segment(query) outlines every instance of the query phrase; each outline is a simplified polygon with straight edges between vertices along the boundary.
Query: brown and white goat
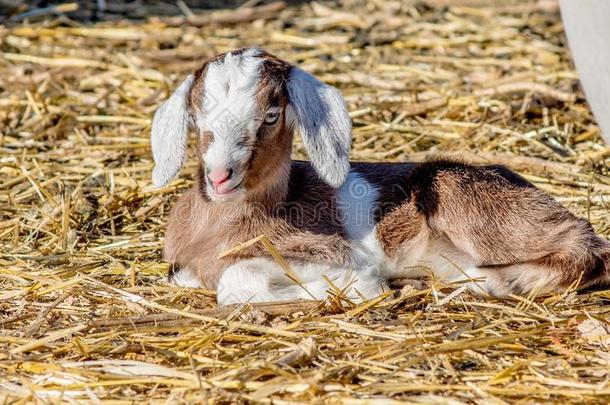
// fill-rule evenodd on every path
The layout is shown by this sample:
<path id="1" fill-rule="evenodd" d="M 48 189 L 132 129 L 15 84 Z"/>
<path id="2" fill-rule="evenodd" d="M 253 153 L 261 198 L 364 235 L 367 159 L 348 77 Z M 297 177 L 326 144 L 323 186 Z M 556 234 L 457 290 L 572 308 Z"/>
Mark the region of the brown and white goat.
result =
<path id="1" fill-rule="evenodd" d="M 469 283 L 473 290 L 499 296 L 515 293 L 558 291 L 580 280 L 580 288 L 604 284 L 610 279 L 610 244 L 596 235 L 586 221 L 576 218 L 552 198 L 502 166 L 473 166 L 459 162 L 440 160 L 418 164 L 350 163 L 348 157 L 351 144 L 351 123 L 341 93 L 306 72 L 258 49 L 244 49 L 215 56 L 189 77 L 156 112 L 152 128 L 152 147 L 156 164 L 152 180 L 160 187 L 177 174 L 185 158 L 188 129 L 197 133 L 200 167 L 195 186 L 177 202 L 171 213 L 165 241 L 165 258 L 173 264 L 169 279 L 180 286 L 216 288 L 220 303 L 324 298 L 331 284 L 349 290 L 352 297 L 368 299 L 386 290 L 389 279 L 415 277 L 431 273 L 449 281 Z M 266 234 L 294 270 L 301 284 L 295 283 L 261 246 L 253 245 L 230 257 L 218 259 L 220 253 L 261 234 Z M 312 163 L 291 160 L 292 135 L 298 127 Z"/>

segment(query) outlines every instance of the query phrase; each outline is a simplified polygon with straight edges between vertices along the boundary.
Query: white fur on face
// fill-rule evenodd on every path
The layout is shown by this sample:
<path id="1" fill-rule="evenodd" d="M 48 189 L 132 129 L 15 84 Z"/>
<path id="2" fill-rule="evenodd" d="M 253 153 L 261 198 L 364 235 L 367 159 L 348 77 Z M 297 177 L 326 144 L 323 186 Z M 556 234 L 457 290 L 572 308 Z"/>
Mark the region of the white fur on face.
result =
<path id="1" fill-rule="evenodd" d="M 260 78 L 260 67 L 266 57 L 261 50 L 254 48 L 228 54 L 207 64 L 202 91 L 204 100 L 200 111 L 193 113 L 193 119 L 199 133 L 211 132 L 214 137 L 202 159 L 213 169 L 233 169 L 235 180 L 229 185 L 238 187 L 238 181 L 243 180 L 245 163 L 251 158 L 252 146 L 243 143 L 245 135 L 256 133 L 266 111 L 261 111 L 256 101 L 256 94 Z M 340 187 L 349 171 L 349 152 L 351 144 L 351 122 L 343 97 L 338 90 L 317 80 L 314 76 L 300 69 L 292 67 L 286 85 L 289 101 L 286 111 L 288 123 L 298 126 L 313 166 L 322 179 L 334 187 Z M 187 98 L 194 78 L 192 74 L 158 110 L 153 121 L 151 136 L 156 166 L 153 175 L 153 181 L 158 187 L 166 184 L 178 171 L 184 161 L 188 129 L 190 122 L 187 111 Z"/>
<path id="2" fill-rule="evenodd" d="M 203 158 L 207 166 L 215 168 L 229 168 L 243 164 L 250 158 L 251 149 L 240 145 L 245 133 L 257 132 L 259 121 L 256 119 L 260 113 L 255 97 L 260 77 L 260 65 L 262 61 L 259 49 L 249 49 L 240 54 L 227 53 L 223 60 L 209 64 L 204 81 L 204 95 L 203 110 L 196 115 L 196 124 L 201 132 L 210 131 L 214 138 L 210 144 Z"/>

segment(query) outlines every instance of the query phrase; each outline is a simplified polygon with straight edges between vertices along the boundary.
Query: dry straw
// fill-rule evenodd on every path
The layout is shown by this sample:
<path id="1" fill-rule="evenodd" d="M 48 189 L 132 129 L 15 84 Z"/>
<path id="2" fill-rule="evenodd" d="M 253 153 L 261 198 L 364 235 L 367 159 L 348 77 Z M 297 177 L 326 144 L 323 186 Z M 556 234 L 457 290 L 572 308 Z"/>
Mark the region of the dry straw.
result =
<path id="1" fill-rule="evenodd" d="M 431 153 L 444 153 L 479 161 L 502 163 L 514 168 L 579 215 L 589 219 L 598 233 L 610 237 L 610 149 L 602 144 L 597 127 L 579 89 L 554 1 L 431 0 L 358 2 L 347 0 L 342 6 L 313 2 L 300 5 L 275 4 L 236 12 L 220 11 L 198 16 L 81 25 L 64 18 L 0 27 L 0 401 L 123 403 L 147 401 L 172 403 L 208 401 L 286 403 L 303 402 L 389 403 L 389 399 L 414 403 L 609 402 L 609 292 L 577 295 L 572 291 L 549 297 L 517 297 L 502 301 L 474 296 L 461 286 L 427 280 L 362 305 L 348 301 L 344 293 L 333 288 L 327 301 L 217 307 L 213 292 L 175 288 L 164 283 L 167 266 L 161 259 L 164 226 L 174 199 L 190 185 L 195 164 L 189 163 L 179 178 L 163 189 L 150 188 L 151 156 L 148 137 L 151 114 L 181 79 L 207 57 L 229 49 L 256 44 L 307 69 L 344 90 L 354 122 L 354 160 L 416 161 Z M 299 144 L 294 156 L 305 156 Z"/>

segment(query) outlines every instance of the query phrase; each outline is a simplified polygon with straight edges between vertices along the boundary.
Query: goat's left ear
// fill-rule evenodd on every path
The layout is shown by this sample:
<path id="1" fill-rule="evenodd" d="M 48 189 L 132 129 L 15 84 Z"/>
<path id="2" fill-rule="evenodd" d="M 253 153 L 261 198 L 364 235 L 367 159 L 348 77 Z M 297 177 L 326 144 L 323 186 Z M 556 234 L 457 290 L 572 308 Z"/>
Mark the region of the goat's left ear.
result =
<path id="1" fill-rule="evenodd" d="M 186 156 L 187 140 L 189 125 L 189 119 L 187 111 L 187 98 L 193 79 L 193 75 L 189 75 L 175 91 L 159 108 L 156 112 L 152 123 L 151 134 L 151 143 L 155 166 L 153 172 L 153 182 L 155 186 L 160 187 L 165 185 L 177 174 L 184 162 Z"/>
<path id="2" fill-rule="evenodd" d="M 340 92 L 335 88 L 323 83 L 310 74 L 296 67 L 292 66 L 287 83 L 287 87 L 290 107 L 292 107 L 304 145 L 310 157 L 313 167 L 321 178 L 333 187 L 339 187 L 344 181 L 349 171 L 349 153 L 351 146 L 351 119 L 348 114 L 344 100 Z"/>

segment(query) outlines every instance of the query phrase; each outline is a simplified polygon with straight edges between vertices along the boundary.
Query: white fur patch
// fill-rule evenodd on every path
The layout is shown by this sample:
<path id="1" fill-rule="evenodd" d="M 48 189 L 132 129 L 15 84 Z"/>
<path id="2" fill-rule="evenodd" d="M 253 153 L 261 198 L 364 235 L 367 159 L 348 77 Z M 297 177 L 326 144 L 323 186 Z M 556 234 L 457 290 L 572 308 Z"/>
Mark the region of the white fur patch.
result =
<path id="1" fill-rule="evenodd" d="M 461 280 L 465 278 L 466 271 L 474 267 L 476 263 L 470 255 L 455 247 L 451 242 L 444 238 L 432 237 L 427 237 L 425 247 L 418 255 L 416 266 L 420 267 L 432 272 L 436 278 L 448 281 L 452 281 Z M 423 240 L 421 246 L 424 246 Z"/>
<path id="2" fill-rule="evenodd" d="M 170 278 L 169 283 L 182 287 L 191 288 L 200 288 L 204 287 L 199 277 L 187 268 L 182 268 L 174 273 Z"/>
<path id="3" fill-rule="evenodd" d="M 375 228 L 375 220 L 374 216 L 379 193 L 377 189 L 362 176 L 358 173 L 351 171 L 345 181 L 336 192 L 336 198 L 344 229 L 348 237 L 353 240 L 362 240 Z"/>
<path id="4" fill-rule="evenodd" d="M 449 281 L 464 280 L 465 270 L 474 267 L 474 261 L 469 255 L 464 253 L 444 239 L 433 238 L 426 232 L 422 232 L 414 238 L 406 241 L 401 245 L 393 258 L 387 257 L 377 237 L 376 229 L 373 229 L 360 243 L 365 257 L 372 262 L 378 263 L 379 273 L 385 279 L 400 278 L 415 278 L 428 276 L 432 274 L 437 278 Z"/>
<path id="5" fill-rule="evenodd" d="M 557 272 L 553 272 L 546 268 L 531 264 L 517 264 L 499 268 L 488 269 L 475 267 L 466 270 L 467 277 L 459 277 L 449 281 L 465 281 L 469 280 L 470 289 L 474 292 L 480 294 L 488 294 L 497 297 L 505 297 L 511 294 L 517 294 L 534 292 L 537 295 L 550 292 L 556 290 L 560 280 L 561 274 Z"/>
<path id="6" fill-rule="evenodd" d="M 153 182 L 155 186 L 160 187 L 168 183 L 179 171 L 186 157 L 186 147 L 188 131 L 188 119 L 186 111 L 186 98 L 194 77 L 190 74 L 169 98 L 163 103 L 156 112 L 153 121 L 151 131 L 151 143 L 155 166 L 153 172 Z"/>
<path id="7" fill-rule="evenodd" d="M 325 299 L 331 286 L 323 276 L 327 277 L 336 286 L 341 289 L 349 288 L 348 295 L 351 299 L 360 300 L 361 295 L 368 299 L 375 297 L 382 293 L 385 285 L 375 276 L 364 270 L 360 270 L 356 273 L 352 272 L 345 268 L 326 264 L 306 263 L 291 263 L 291 268 L 299 277 L 302 282 L 302 286 L 297 284 L 285 275 L 283 269 L 276 263 L 270 259 L 262 258 L 256 258 L 241 261 L 227 268 L 221 277 L 217 291 L 217 300 L 222 305 L 247 302 L 264 302 L 303 299 Z"/>
<path id="8" fill-rule="evenodd" d="M 371 233 L 362 243 L 370 257 L 381 257 L 380 275 L 384 278 L 414 278 L 433 274 L 435 278 L 454 283 L 466 283 L 471 291 L 477 294 L 504 297 L 510 294 L 531 291 L 542 293 L 555 290 L 559 283 L 559 274 L 542 267 L 530 264 L 519 264 L 493 268 L 483 268 L 477 267 L 477 260 L 468 253 L 455 246 L 448 240 L 442 237 L 430 237 L 425 233 L 420 234 L 422 238 L 418 237 L 404 243 L 398 251 L 395 259 L 391 261 L 377 252 L 383 252 L 375 234 Z"/>
<path id="9" fill-rule="evenodd" d="M 203 111 L 199 112 L 196 118 L 197 125 L 201 131 L 211 131 L 214 135 L 214 139 L 203 158 L 207 165 L 213 167 L 232 167 L 236 163 L 245 162 L 250 156 L 249 148 L 239 146 L 244 134 L 248 132 L 256 132 L 258 124 L 255 119 L 260 112 L 257 105 L 255 96 L 260 77 L 260 66 L 262 62 L 259 49 L 249 49 L 240 54 L 227 53 L 223 60 L 209 64 L 204 81 L 204 94 Z"/>
<path id="10" fill-rule="evenodd" d="M 365 255 L 377 262 L 381 262 L 385 260 L 386 256 L 379 240 L 377 236 L 377 229 L 375 226 L 360 242 L 360 246 L 363 248 Z"/>
<path id="11" fill-rule="evenodd" d="M 351 119 L 348 114 L 344 100 L 340 92 L 334 87 L 324 84 L 310 74 L 298 68 L 292 67 L 287 85 L 290 102 L 290 106 L 294 111 L 289 114 L 294 114 L 304 145 L 310 157 L 313 167 L 323 180 L 333 187 L 339 187 L 344 181 L 349 171 L 349 153 L 351 146 Z"/>

